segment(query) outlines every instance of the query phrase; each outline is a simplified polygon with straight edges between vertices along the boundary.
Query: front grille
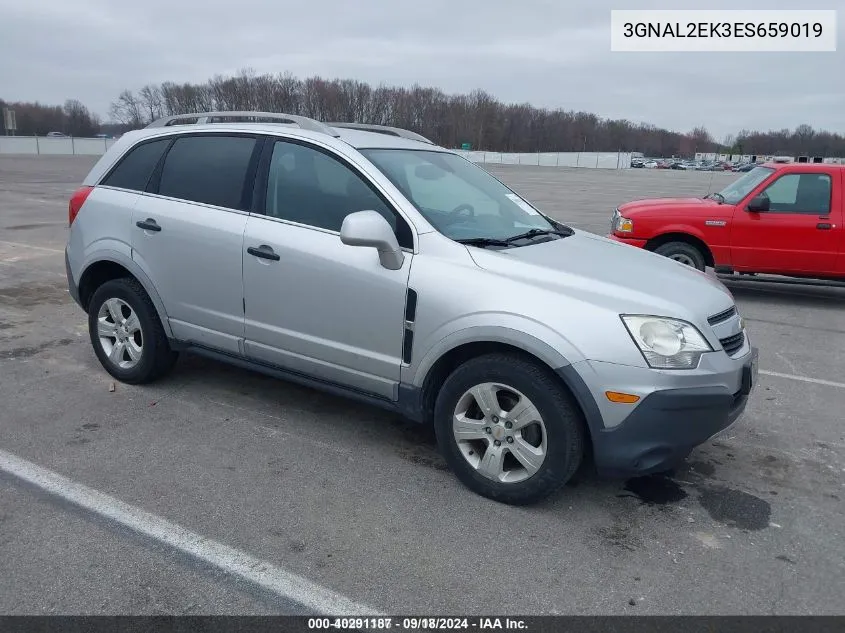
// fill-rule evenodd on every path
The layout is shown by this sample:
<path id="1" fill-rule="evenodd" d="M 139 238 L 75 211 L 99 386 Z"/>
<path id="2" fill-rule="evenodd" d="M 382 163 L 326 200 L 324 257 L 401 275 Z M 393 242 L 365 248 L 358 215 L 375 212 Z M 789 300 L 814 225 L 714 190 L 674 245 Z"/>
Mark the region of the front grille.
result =
<path id="1" fill-rule="evenodd" d="M 741 349 L 745 342 L 745 332 L 741 332 L 735 335 L 721 339 L 720 340 L 724 350 L 727 354 L 731 356 Z"/>
<path id="2" fill-rule="evenodd" d="M 719 324 L 728 320 L 732 317 L 737 314 L 736 306 L 733 306 L 727 310 L 714 315 L 708 318 L 708 323 L 712 326 Z"/>

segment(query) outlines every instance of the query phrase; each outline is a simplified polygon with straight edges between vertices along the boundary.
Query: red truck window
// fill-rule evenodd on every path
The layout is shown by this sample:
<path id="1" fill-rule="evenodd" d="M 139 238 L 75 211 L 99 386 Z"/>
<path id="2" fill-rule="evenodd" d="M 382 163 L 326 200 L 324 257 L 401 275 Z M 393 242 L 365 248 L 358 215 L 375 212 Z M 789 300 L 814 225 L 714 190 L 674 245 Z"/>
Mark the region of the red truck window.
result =
<path id="1" fill-rule="evenodd" d="M 815 215 L 826 215 L 830 214 L 831 198 L 831 179 L 829 175 L 816 173 L 790 173 L 782 176 L 777 179 L 761 193 L 769 199 L 768 213 L 808 214 Z"/>

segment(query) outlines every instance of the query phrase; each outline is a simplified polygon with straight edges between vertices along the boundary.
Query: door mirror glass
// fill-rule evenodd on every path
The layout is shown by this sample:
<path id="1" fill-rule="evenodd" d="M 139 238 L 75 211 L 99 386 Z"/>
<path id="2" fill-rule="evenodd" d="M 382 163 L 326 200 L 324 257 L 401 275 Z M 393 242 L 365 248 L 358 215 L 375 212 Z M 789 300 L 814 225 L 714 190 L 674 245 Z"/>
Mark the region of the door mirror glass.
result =
<path id="1" fill-rule="evenodd" d="M 344 218 L 341 228 L 340 237 L 342 243 L 351 246 L 359 246 L 375 248 L 378 252 L 381 265 L 392 270 L 400 269 L 404 261 L 404 256 L 392 228 L 382 215 L 375 211 L 368 210 L 351 213 Z"/>
<path id="2" fill-rule="evenodd" d="M 749 212 L 765 212 L 769 210 L 770 206 L 770 201 L 769 197 L 763 194 L 759 194 L 751 199 L 748 204 L 747 208 Z"/>

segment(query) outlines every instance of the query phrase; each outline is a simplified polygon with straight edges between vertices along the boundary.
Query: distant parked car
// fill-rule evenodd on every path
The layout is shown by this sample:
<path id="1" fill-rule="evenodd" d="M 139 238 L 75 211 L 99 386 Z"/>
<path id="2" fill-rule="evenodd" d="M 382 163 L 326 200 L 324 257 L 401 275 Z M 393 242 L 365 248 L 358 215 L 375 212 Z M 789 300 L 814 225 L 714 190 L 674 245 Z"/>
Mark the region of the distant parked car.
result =
<path id="1" fill-rule="evenodd" d="M 733 170 L 735 172 L 739 172 L 743 173 L 748 172 L 755 168 L 757 165 L 754 163 L 749 162 L 735 166 Z"/>
<path id="2" fill-rule="evenodd" d="M 708 164 L 703 170 L 710 171 L 724 171 L 732 169 L 730 163 L 718 161 Z"/>
<path id="3" fill-rule="evenodd" d="M 56 138 L 67 138 L 69 137 L 65 134 L 60 132 L 55 131 L 51 131 L 46 135 L 47 137 Z"/>

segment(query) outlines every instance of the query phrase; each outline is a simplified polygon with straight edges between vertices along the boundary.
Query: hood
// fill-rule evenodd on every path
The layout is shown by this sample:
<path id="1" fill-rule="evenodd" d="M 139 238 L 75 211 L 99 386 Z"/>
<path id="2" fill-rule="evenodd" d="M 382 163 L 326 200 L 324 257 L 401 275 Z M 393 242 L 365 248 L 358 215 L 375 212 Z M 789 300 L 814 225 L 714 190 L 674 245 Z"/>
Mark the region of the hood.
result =
<path id="1" fill-rule="evenodd" d="M 619 313 L 638 313 L 680 318 L 704 325 L 708 317 L 730 308 L 735 303 L 730 291 L 716 278 L 659 255 L 586 232 L 577 230 L 573 236 L 522 247 L 500 250 L 469 248 L 472 257 L 479 267 L 501 277 L 544 288 L 556 293 Z"/>
<path id="2" fill-rule="evenodd" d="M 710 210 L 714 207 L 727 207 L 728 205 L 720 204 L 716 201 L 712 199 L 696 198 L 657 198 L 653 199 L 648 199 L 638 200 L 619 205 L 618 209 L 622 215 L 643 210 L 660 210 L 665 209 L 678 210 L 685 209 L 699 211 Z"/>

